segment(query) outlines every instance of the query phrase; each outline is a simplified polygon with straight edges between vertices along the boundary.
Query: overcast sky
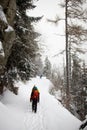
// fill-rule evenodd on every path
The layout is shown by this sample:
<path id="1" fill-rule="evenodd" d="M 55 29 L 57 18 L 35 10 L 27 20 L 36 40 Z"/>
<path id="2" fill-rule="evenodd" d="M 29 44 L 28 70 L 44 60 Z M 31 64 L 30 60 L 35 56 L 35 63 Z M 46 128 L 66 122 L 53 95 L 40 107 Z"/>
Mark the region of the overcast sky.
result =
<path id="1" fill-rule="evenodd" d="M 58 4 L 63 1 L 65 0 L 40 0 L 35 3 L 34 3 L 37 7 L 32 11 L 27 11 L 27 14 L 30 16 L 42 16 L 43 14 L 43 17 L 41 21 L 34 25 L 35 28 L 37 32 L 41 33 L 43 35 L 40 38 L 40 44 L 46 45 L 43 47 L 44 51 L 43 58 L 47 55 L 53 63 L 59 65 L 63 64 L 63 56 L 59 55 L 56 57 L 53 56 L 57 54 L 59 53 L 63 50 L 65 49 L 65 38 L 64 36 L 60 36 L 60 35 L 64 35 L 65 31 L 65 26 L 64 28 L 65 22 L 63 21 L 61 21 L 56 25 L 52 23 L 47 22 L 47 19 L 55 19 L 57 15 L 58 16 L 61 18 L 64 18 L 64 15 L 65 13 L 63 8 L 62 10 Z M 65 60 L 65 55 L 64 58 Z"/>

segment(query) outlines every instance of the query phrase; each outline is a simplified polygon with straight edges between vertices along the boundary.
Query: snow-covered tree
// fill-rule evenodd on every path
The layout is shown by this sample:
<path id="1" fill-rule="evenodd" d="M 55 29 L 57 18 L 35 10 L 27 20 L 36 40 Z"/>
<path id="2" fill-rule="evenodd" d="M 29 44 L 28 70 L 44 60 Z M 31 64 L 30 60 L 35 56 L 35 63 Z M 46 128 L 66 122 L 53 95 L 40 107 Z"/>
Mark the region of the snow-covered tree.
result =
<path id="1" fill-rule="evenodd" d="M 39 49 L 36 39 L 39 35 L 38 33 L 34 31 L 33 25 L 30 23 L 35 22 L 41 19 L 41 17 L 35 17 L 37 18 L 27 16 L 26 11 L 28 9 L 34 9 L 35 7 L 32 0 L 25 0 L 27 1 L 21 0 L 17 0 L 17 7 L 16 14 L 15 27 L 16 35 L 16 39 L 12 48 L 12 52 L 11 53 L 8 60 L 7 65 L 8 70 L 11 69 L 13 69 L 15 67 L 17 68 L 17 72 L 22 79 L 30 79 L 28 78 L 36 75 L 36 72 L 35 59 L 37 52 Z"/>
<path id="2" fill-rule="evenodd" d="M 35 58 L 35 64 L 36 70 L 36 74 L 39 76 L 43 74 L 43 65 L 41 57 L 41 54 L 39 53 L 37 53 L 37 56 Z"/>
<path id="3" fill-rule="evenodd" d="M 79 114 L 79 118 L 82 120 L 84 120 L 87 113 L 86 112 L 87 107 L 86 104 L 86 96 L 87 92 L 86 94 L 87 89 L 87 85 L 85 84 L 87 84 L 86 79 L 87 78 L 85 65 L 84 64 L 82 68 L 80 61 L 76 55 L 74 55 L 73 60 L 73 66 L 72 73 L 71 92 L 71 104 L 74 104 L 71 106 L 75 105 L 77 115 L 78 114 Z M 75 113 L 75 109 L 74 112 L 75 116 L 76 115 Z M 72 108 L 71 109 L 72 111 Z"/>
<path id="4" fill-rule="evenodd" d="M 48 58 L 48 57 L 45 58 L 45 62 L 44 65 L 45 63 L 43 71 L 43 75 L 50 79 L 51 79 L 51 64 Z"/>

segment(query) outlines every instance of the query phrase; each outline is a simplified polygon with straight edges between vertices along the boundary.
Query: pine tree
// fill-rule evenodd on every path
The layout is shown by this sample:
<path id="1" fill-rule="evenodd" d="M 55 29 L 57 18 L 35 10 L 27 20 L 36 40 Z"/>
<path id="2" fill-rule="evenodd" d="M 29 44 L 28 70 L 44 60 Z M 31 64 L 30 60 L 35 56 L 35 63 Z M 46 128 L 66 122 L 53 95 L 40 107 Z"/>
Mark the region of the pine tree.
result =
<path id="1" fill-rule="evenodd" d="M 45 59 L 45 63 L 43 71 L 43 75 L 47 77 L 49 79 L 51 79 L 51 64 L 47 56 Z"/>
<path id="2" fill-rule="evenodd" d="M 17 7 L 15 25 L 14 27 L 16 32 L 16 39 L 12 48 L 11 56 L 10 54 L 7 64 L 7 68 L 9 72 L 9 69 L 13 70 L 15 66 L 17 68 L 17 72 L 16 75 L 18 74 L 21 78 L 22 79 L 30 79 L 28 78 L 36 75 L 36 68 L 34 63 L 35 57 L 37 53 L 37 52 L 39 49 L 38 45 L 35 39 L 40 35 L 38 33 L 34 31 L 33 25 L 30 24 L 33 22 L 35 22 L 41 19 L 41 17 L 34 18 L 32 17 L 28 17 L 26 14 L 26 9 L 32 9 L 36 7 L 33 4 L 32 0 L 17 0 Z"/>
<path id="3" fill-rule="evenodd" d="M 67 103 L 66 107 L 69 109 L 70 94 L 71 78 L 71 68 L 72 70 L 71 66 L 72 67 L 71 65 L 72 61 L 71 63 L 72 57 L 71 58 L 73 50 L 74 48 L 74 52 L 76 51 L 80 52 L 82 51 L 78 46 L 78 49 L 74 47 L 77 45 L 77 46 L 82 43 L 83 43 L 83 41 L 87 40 L 86 36 L 87 30 L 87 29 L 83 28 L 85 27 L 81 25 L 83 24 L 80 24 L 81 21 L 84 25 L 85 23 L 83 22 L 86 22 L 87 17 L 85 12 L 86 12 L 84 8 L 84 3 L 85 5 L 86 0 L 76 0 L 78 1 L 72 0 L 65 0 L 65 4 L 61 4 L 61 8 L 62 7 L 64 8 L 65 6 L 65 25 L 66 41 L 66 89 Z M 58 18 L 58 20 L 62 20 L 62 18 Z M 77 23 L 76 21 L 78 21 L 78 25 Z"/>
<path id="4" fill-rule="evenodd" d="M 87 87 L 86 83 L 87 85 L 86 80 L 87 77 L 85 65 L 84 64 L 82 68 L 81 65 L 81 60 L 78 59 L 78 56 L 77 58 L 75 54 L 73 57 L 73 66 L 72 73 L 71 92 L 71 104 L 72 104 L 71 106 L 75 105 L 73 106 L 75 106 L 74 109 L 75 109 L 74 111 L 71 107 L 71 111 L 73 112 L 73 115 L 74 113 L 77 117 L 77 113 L 79 115 L 79 119 L 84 120 L 85 118 L 87 106 L 86 105 L 86 93 L 87 95 L 86 91 Z"/>
<path id="5" fill-rule="evenodd" d="M 87 79 L 86 81 L 87 77 L 87 69 L 85 63 L 83 63 L 82 72 L 82 78 L 81 83 L 80 94 L 81 100 L 80 98 L 81 103 L 79 107 L 79 113 L 82 121 L 83 119 L 84 121 L 86 114 L 87 116 L 87 103 L 86 99 L 87 93 Z"/>

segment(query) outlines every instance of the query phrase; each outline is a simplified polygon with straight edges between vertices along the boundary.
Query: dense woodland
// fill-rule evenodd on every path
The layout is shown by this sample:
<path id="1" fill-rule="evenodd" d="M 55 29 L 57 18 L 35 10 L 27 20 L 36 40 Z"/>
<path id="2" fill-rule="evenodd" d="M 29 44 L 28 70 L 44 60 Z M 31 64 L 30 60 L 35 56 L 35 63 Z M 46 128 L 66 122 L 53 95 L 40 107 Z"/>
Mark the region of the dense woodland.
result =
<path id="1" fill-rule="evenodd" d="M 37 38 L 42 34 L 40 34 L 34 30 L 33 23 L 41 20 L 43 16 L 39 17 L 30 17 L 26 15 L 26 10 L 28 9 L 30 10 L 35 8 L 36 7 L 33 3 L 33 0 L 1 0 L 0 2 L 0 45 L 1 43 L 3 48 L 0 48 L 0 94 L 4 95 L 3 94 L 4 90 L 5 87 L 12 91 L 16 94 L 18 89 L 14 85 L 14 81 L 16 80 L 20 80 L 24 81 L 28 80 L 32 77 L 43 75 L 44 76 L 51 80 L 55 87 L 51 92 L 53 95 L 55 91 L 61 91 L 61 100 L 60 100 L 65 107 L 70 110 L 73 114 L 79 118 L 79 119 L 84 120 L 86 115 L 87 115 L 87 67 L 85 63 L 79 56 L 79 54 L 84 53 L 84 55 L 86 50 L 81 48 L 81 44 L 83 44 L 87 42 L 87 29 L 85 25 L 86 25 L 87 19 L 87 11 L 84 7 L 84 5 L 87 1 L 85 0 L 65 0 L 64 3 L 60 3 L 61 8 L 65 8 L 65 28 L 66 46 L 64 51 L 62 52 L 66 52 L 66 63 L 63 67 L 63 75 L 57 67 L 52 67 L 48 57 L 45 58 L 44 64 L 42 63 L 39 45 Z M 63 19 L 58 17 L 55 21 L 49 20 L 49 21 L 54 23 L 58 22 Z M 9 28 L 7 27 L 13 28 L 9 31 L 5 30 Z M 4 19 L 2 19 L 2 15 L 1 14 L 3 14 Z"/>

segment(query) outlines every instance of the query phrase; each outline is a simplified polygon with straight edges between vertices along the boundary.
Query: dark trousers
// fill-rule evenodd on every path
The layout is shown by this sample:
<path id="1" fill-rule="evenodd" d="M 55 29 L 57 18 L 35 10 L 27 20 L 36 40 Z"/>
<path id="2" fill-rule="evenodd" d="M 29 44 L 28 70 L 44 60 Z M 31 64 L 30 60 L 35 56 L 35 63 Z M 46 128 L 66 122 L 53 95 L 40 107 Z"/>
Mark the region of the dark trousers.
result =
<path id="1" fill-rule="evenodd" d="M 33 110 L 36 114 L 37 110 L 37 99 L 33 99 L 32 102 L 32 112 Z"/>

